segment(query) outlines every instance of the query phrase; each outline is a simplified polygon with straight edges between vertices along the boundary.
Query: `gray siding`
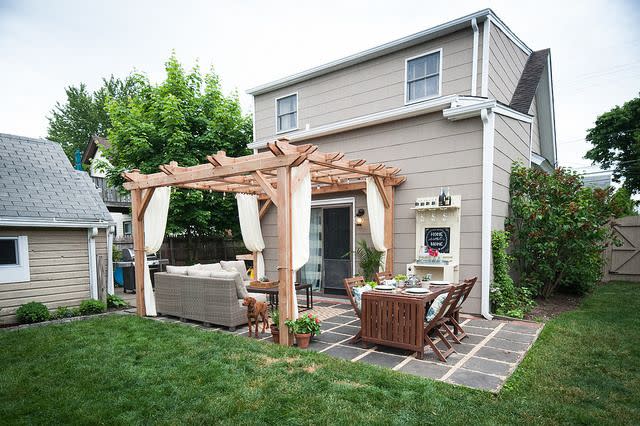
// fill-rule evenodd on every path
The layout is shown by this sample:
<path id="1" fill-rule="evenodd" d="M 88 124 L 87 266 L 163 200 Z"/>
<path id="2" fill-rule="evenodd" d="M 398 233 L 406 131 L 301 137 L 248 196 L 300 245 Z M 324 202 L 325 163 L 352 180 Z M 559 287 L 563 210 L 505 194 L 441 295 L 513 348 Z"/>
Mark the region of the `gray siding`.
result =
<path id="1" fill-rule="evenodd" d="M 508 105 L 512 97 L 526 63 L 528 55 L 524 52 L 514 43 L 496 26 L 491 26 L 490 31 L 490 40 L 489 47 L 490 51 L 489 68 L 489 82 L 488 87 L 489 97 L 495 99 Z"/>
<path id="2" fill-rule="evenodd" d="M 308 123 L 313 128 L 334 122 L 400 107 L 404 105 L 405 72 L 405 59 L 436 49 L 443 48 L 442 77 L 442 95 L 459 94 L 469 94 L 471 85 L 473 33 L 470 27 L 466 30 L 462 30 L 434 40 L 350 67 L 255 97 L 254 102 L 256 139 L 261 140 L 275 135 L 275 98 L 298 91 L 298 126 L 303 130 Z"/>
<path id="3" fill-rule="evenodd" d="M 339 151 L 345 152 L 347 158 L 356 159 L 361 158 L 373 163 L 383 161 L 386 165 L 402 168 L 401 174 L 407 177 L 407 181 L 397 188 L 395 196 L 394 249 L 394 273 L 405 273 L 407 263 L 415 261 L 415 213 L 411 209 L 417 197 L 437 195 L 441 186 L 449 186 L 452 194 L 460 194 L 462 198 L 460 277 L 480 276 L 481 264 L 480 242 L 481 224 L 482 164 L 482 124 L 479 118 L 450 122 L 442 117 L 441 112 L 427 115 L 343 133 L 305 142 L 317 144 L 324 152 Z M 272 207 L 263 220 L 262 226 L 266 247 L 264 252 L 267 274 L 273 280 L 277 275 L 277 240 L 276 209 Z M 480 283 L 475 288 L 466 309 L 471 312 L 479 312 L 480 302 Z M 335 198 L 356 195 L 356 207 L 366 208 L 365 196 L 361 193 L 334 193 Z M 367 227 L 357 228 L 356 239 L 369 238 Z"/>
<path id="4" fill-rule="evenodd" d="M 492 229 L 504 229 L 504 221 L 508 215 L 509 211 L 509 184 L 511 167 L 514 162 L 520 162 L 527 165 L 529 158 L 529 125 L 508 117 L 496 115 L 495 121 L 493 185 L 492 218 Z"/>
<path id="5" fill-rule="evenodd" d="M 530 106 L 529 114 L 533 116 L 532 129 L 532 151 L 540 155 L 541 155 L 541 147 L 538 117 L 537 112 L 537 104 L 536 97 L 534 96 L 531 107 Z"/>
<path id="6" fill-rule="evenodd" d="M 0 324 L 15 323 L 15 310 L 21 305 L 33 301 L 43 302 L 50 310 L 60 306 L 77 306 L 81 301 L 89 298 L 89 275 L 87 229 L 11 228 L 0 228 L 0 236 L 26 235 L 28 239 L 28 245 L 30 269 L 30 282 L 0 284 Z"/>

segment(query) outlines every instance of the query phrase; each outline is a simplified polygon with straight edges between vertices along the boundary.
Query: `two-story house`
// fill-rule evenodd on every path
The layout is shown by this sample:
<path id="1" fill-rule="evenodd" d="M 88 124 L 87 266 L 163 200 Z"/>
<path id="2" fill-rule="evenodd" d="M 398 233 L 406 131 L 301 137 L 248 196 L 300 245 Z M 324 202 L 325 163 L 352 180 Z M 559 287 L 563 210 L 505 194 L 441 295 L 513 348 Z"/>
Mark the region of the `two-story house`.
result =
<path id="1" fill-rule="evenodd" d="M 437 196 L 443 186 L 461 199 L 459 213 L 459 278 L 478 276 L 479 281 L 465 307 L 467 311 L 490 316 L 491 230 L 503 228 L 508 213 L 510 169 L 514 160 L 550 171 L 557 164 L 550 50 L 534 51 L 515 35 L 489 8 L 426 30 L 248 90 L 254 100 L 254 140 L 250 147 L 259 151 L 275 138 L 286 137 L 291 143 L 316 143 L 324 152 L 341 151 L 351 157 L 401 168 L 407 182 L 396 188 L 393 233 L 394 273 L 405 273 L 408 264 L 416 261 L 417 220 L 416 199 Z M 357 240 L 370 240 L 366 221 L 366 196 L 361 191 L 345 196 L 314 196 L 312 204 L 311 257 L 303 272 L 314 285 L 326 291 L 342 288 L 342 278 L 358 272 L 355 260 L 346 253 L 353 251 Z M 263 218 L 262 226 L 266 247 L 264 252 L 267 276 L 277 277 L 277 257 L 276 213 L 272 210 Z M 447 210 L 433 209 L 432 215 L 423 216 L 437 224 L 446 219 Z"/>

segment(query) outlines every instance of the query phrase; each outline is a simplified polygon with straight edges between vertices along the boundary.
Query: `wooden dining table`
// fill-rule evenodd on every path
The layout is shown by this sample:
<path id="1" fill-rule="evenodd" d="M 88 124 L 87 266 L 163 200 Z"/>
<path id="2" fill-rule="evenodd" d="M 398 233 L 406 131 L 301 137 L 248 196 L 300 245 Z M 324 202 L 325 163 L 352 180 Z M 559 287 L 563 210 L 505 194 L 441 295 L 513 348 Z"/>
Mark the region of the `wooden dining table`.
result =
<path id="1" fill-rule="evenodd" d="M 424 337 L 425 323 L 425 315 L 429 306 L 437 296 L 446 293 L 451 289 L 451 285 L 430 285 L 428 293 L 408 293 L 404 290 L 399 289 L 392 291 L 373 290 L 362 294 L 361 325 L 361 336 L 364 344 L 376 344 L 414 351 L 418 359 L 423 359 L 425 343 Z"/>

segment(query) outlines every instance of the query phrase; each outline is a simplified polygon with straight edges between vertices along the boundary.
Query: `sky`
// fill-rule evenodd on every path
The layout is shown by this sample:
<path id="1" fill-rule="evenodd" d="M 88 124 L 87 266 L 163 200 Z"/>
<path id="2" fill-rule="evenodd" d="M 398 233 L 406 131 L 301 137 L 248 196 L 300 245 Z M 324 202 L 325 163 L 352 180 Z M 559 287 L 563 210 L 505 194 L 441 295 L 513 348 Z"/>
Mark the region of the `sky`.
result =
<path id="1" fill-rule="evenodd" d="M 104 76 L 124 77 L 134 70 L 146 73 L 153 82 L 160 82 L 164 76 L 164 63 L 173 51 L 188 69 L 196 63 L 205 71 L 214 66 L 227 92 L 238 91 L 245 112 L 251 113 L 252 104 L 247 89 L 425 29 L 485 8 L 490 7 L 533 51 L 551 47 L 555 98 L 558 158 L 561 165 L 589 170 L 590 161 L 583 158 L 590 145 L 583 139 L 598 115 L 637 96 L 640 90 L 640 0 L 614 1 L 539 1 L 531 2 L 497 1 L 337 1 L 308 2 L 300 1 L 144 1 L 130 0 L 90 1 L 0 0 L 0 132 L 46 138 L 49 114 L 56 102 L 65 100 L 65 87 L 85 82 L 91 91 L 99 87 Z"/>

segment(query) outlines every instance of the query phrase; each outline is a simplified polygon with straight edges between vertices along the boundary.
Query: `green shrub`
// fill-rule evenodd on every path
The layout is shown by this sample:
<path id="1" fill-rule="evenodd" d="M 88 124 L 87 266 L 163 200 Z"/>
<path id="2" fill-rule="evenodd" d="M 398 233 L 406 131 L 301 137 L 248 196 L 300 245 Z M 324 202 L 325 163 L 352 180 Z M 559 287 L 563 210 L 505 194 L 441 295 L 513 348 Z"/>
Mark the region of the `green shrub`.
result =
<path id="1" fill-rule="evenodd" d="M 528 313 L 535 304 L 532 299 L 532 292 L 526 287 L 516 286 L 509 273 L 512 257 L 508 255 L 507 250 L 509 243 L 509 233 L 505 231 L 492 231 L 492 247 L 494 279 L 491 286 L 491 301 L 495 314 L 519 318 L 523 318 L 526 313 Z"/>
<path id="2" fill-rule="evenodd" d="M 93 299 L 89 299 L 84 301 L 80 303 L 79 311 L 81 315 L 89 315 L 102 313 L 106 311 L 107 307 L 105 303 L 101 301 Z"/>
<path id="3" fill-rule="evenodd" d="M 530 168 L 515 164 L 512 169 L 510 184 L 511 213 L 505 224 L 512 236 L 514 264 L 521 276 L 520 287 L 529 288 L 534 294 L 547 298 L 558 288 L 581 294 L 592 288 L 600 278 L 604 260 L 602 254 L 605 247 L 613 241 L 610 227 L 606 226 L 612 215 L 611 197 L 612 191 L 584 187 L 580 176 L 570 171 L 560 168 L 549 174 L 537 169 Z"/>
<path id="4" fill-rule="evenodd" d="M 111 308 L 125 308 L 129 306 L 129 305 L 125 300 L 118 296 L 114 294 L 115 295 L 108 295 L 107 298 L 107 306 Z"/>
<path id="5" fill-rule="evenodd" d="M 53 318 L 57 319 L 68 318 L 75 316 L 74 311 L 70 308 L 65 306 L 62 306 L 58 307 L 53 315 Z"/>
<path id="6" fill-rule="evenodd" d="M 50 319 L 51 315 L 49 311 L 45 305 L 39 302 L 30 302 L 20 306 L 16 312 L 16 316 L 19 323 L 24 324 L 36 323 L 46 321 Z"/>

